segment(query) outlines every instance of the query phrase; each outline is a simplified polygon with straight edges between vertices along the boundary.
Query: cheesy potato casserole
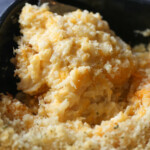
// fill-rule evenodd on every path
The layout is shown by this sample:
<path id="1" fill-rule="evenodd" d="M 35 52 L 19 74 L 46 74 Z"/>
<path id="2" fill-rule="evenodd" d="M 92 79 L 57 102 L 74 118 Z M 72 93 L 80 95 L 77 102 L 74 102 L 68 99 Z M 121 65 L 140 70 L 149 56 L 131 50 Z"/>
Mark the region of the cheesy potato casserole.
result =
<path id="1" fill-rule="evenodd" d="M 114 33 L 109 27 L 108 23 L 104 21 L 99 13 L 94 14 L 92 12 L 77 10 L 73 12 L 67 13 L 62 16 L 51 12 L 46 3 L 39 7 L 34 5 L 26 4 L 23 8 L 19 18 L 20 30 L 21 36 L 17 38 L 18 48 L 14 50 L 15 55 L 14 62 L 16 67 L 15 74 L 20 80 L 17 85 L 19 92 L 14 99 L 11 95 L 0 94 L 0 150 L 7 150 L 78 150 L 120 149 L 150 149 L 150 57 L 150 53 L 141 46 L 136 47 L 133 49 Z"/>

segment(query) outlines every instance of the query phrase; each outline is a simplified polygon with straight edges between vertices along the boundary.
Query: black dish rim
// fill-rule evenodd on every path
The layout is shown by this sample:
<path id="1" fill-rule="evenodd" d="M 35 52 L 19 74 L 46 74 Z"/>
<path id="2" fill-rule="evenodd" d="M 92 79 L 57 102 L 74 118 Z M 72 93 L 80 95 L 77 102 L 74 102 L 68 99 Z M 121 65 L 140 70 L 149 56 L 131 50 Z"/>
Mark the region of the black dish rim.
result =
<path id="1" fill-rule="evenodd" d="M 10 3 L 11 4 L 7 7 L 5 9 L 2 13 L 0 19 L 0 29 L 2 25 L 5 20 L 13 9 L 20 3 L 27 3 L 27 2 L 31 3 L 35 3 L 35 4 L 39 1 L 37 0 L 15 0 L 14 2 Z"/>

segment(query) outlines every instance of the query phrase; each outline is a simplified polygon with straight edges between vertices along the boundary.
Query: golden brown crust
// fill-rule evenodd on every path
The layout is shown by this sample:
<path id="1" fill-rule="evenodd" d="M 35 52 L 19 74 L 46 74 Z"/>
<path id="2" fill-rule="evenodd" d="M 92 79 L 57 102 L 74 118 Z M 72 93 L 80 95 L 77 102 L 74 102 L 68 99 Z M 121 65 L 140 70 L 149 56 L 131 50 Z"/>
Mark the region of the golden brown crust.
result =
<path id="1" fill-rule="evenodd" d="M 15 60 L 16 66 L 15 75 L 19 76 L 20 80 L 18 84 L 18 89 L 23 91 L 26 94 L 18 94 L 16 100 L 9 96 L 1 95 L 0 108 L 0 148 L 3 149 L 21 150 L 25 149 L 38 150 L 46 150 L 53 149 L 70 150 L 83 149 L 87 150 L 112 149 L 150 149 L 149 135 L 150 123 L 149 114 L 150 116 L 150 75 L 150 57 L 149 52 L 141 51 L 140 47 L 135 49 L 133 54 L 131 51 L 131 47 L 114 34 L 110 29 L 106 21 L 102 20 L 100 14 L 94 14 L 87 11 L 78 10 L 61 16 L 50 12 L 48 7 L 44 4 L 43 6 L 39 7 L 26 4 L 21 12 L 19 21 L 22 35 L 18 41 L 18 49 L 15 50 L 16 55 Z"/>

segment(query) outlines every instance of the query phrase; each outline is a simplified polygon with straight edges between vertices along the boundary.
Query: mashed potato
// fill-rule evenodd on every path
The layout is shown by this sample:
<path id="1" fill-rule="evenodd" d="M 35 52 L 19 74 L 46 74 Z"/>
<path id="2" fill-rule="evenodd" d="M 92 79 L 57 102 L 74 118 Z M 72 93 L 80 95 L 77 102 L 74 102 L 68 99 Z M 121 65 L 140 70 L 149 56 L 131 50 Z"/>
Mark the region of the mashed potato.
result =
<path id="1" fill-rule="evenodd" d="M 95 124 L 100 123 L 101 120 L 108 119 L 117 113 L 125 107 L 126 103 L 119 100 L 124 91 L 128 86 L 128 81 L 134 69 L 135 63 L 129 46 L 125 43 L 110 30 L 107 22 L 103 21 L 100 15 L 78 10 L 74 12 L 66 14 L 63 16 L 51 13 L 45 5 L 39 8 L 35 6 L 27 5 L 22 10 L 19 21 L 21 28 L 21 32 L 23 35 L 18 42 L 19 47 L 16 51 L 16 64 L 17 68 L 15 72 L 19 76 L 21 80 L 18 84 L 18 89 L 30 95 L 41 95 L 39 114 L 59 117 L 59 121 L 75 120 L 79 118 L 91 124 Z"/>
<path id="2" fill-rule="evenodd" d="M 101 18 L 100 14 L 94 14 L 90 12 L 79 10 L 65 14 L 62 16 L 50 12 L 48 6 L 44 4 L 40 7 L 30 5 L 26 4 L 23 8 L 19 18 L 21 37 L 17 40 L 19 48 L 15 50 L 16 55 L 15 59 L 16 65 L 15 75 L 19 77 L 20 81 L 17 85 L 18 89 L 28 95 L 18 96 L 14 100 L 9 94 L 8 96 L 1 94 L 0 109 L 0 148 L 17 150 L 30 149 L 36 150 L 63 149 L 71 150 L 76 149 L 94 150 L 103 149 L 150 149 L 149 137 L 150 121 L 149 117 L 150 113 L 150 75 L 150 56 L 149 52 L 137 50 L 131 51 L 131 47 L 119 38 L 115 34 L 109 27 L 108 23 Z"/>

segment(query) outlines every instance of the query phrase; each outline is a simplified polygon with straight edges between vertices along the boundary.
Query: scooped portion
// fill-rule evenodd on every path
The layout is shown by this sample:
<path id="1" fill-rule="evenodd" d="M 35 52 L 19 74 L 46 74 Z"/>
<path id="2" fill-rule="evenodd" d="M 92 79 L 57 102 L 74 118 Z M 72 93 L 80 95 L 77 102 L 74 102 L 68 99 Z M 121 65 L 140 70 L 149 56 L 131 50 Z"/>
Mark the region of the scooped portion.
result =
<path id="1" fill-rule="evenodd" d="M 79 10 L 65 14 L 62 16 L 52 13 L 46 4 L 39 7 L 27 4 L 23 8 L 19 19 L 21 36 L 17 38 L 18 47 L 15 51 L 16 55 L 14 61 L 16 66 L 15 75 L 19 77 L 20 81 L 17 85 L 19 91 L 15 97 L 8 95 L 0 94 L 0 150 L 50 150 L 76 150 L 125 149 L 150 149 L 150 52 L 149 45 L 146 46 L 141 44 L 131 49 L 129 45 L 124 42 L 111 31 L 108 25 L 98 13 L 94 14 L 87 11 L 83 11 Z"/>
<path id="2" fill-rule="evenodd" d="M 74 120 L 78 118 L 87 122 L 90 124 L 95 124 L 99 123 L 103 120 L 109 119 L 121 110 L 123 110 L 127 103 L 121 99 L 129 84 L 129 79 L 134 71 L 135 63 L 130 46 L 128 45 L 118 37 L 114 33 L 109 27 L 108 23 L 102 19 L 99 13 L 94 14 L 85 10 L 85 11 L 78 10 L 70 13 L 65 14 L 62 16 L 52 13 L 46 5 L 42 5 L 41 7 L 33 6 L 26 4 L 21 13 L 19 20 L 21 32 L 22 36 L 18 39 L 18 49 L 15 50 L 16 54 L 16 67 L 15 74 L 20 78 L 20 82 L 18 84 L 18 89 L 30 95 L 38 95 L 40 100 L 40 107 L 39 112 L 41 115 L 58 116 L 60 121 Z"/>

